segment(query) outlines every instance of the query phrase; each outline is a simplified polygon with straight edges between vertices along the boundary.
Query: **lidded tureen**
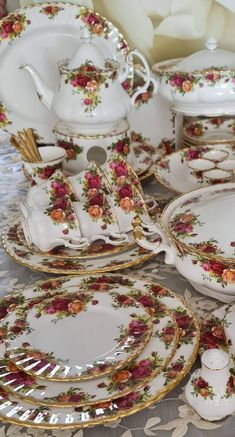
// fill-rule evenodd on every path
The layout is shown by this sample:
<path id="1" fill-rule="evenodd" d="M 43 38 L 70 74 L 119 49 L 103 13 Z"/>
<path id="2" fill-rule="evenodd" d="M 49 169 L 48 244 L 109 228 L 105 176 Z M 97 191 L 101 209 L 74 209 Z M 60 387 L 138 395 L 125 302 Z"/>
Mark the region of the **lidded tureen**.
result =
<path id="1" fill-rule="evenodd" d="M 166 264 L 174 264 L 180 273 L 189 280 L 198 291 L 224 301 L 230 301 L 235 299 L 235 232 L 234 228 L 235 218 L 235 183 L 225 183 L 198 189 L 180 196 L 171 202 L 165 209 L 161 218 L 161 226 L 157 225 L 158 231 L 162 238 L 162 243 L 150 243 L 145 237 L 140 224 L 137 219 L 134 226 L 136 241 L 143 247 L 156 253 L 166 251 Z"/>
<path id="2" fill-rule="evenodd" d="M 80 132 L 101 131 L 109 131 L 118 123 L 127 116 L 138 95 L 145 91 L 149 85 L 150 75 L 148 64 L 144 57 L 136 50 L 129 52 L 126 61 L 124 71 L 120 71 L 120 64 L 115 60 L 106 58 L 99 48 L 92 41 L 90 35 L 82 36 L 82 40 L 71 59 L 60 61 L 58 65 L 61 77 L 59 83 L 55 92 L 46 85 L 40 75 L 33 66 L 26 64 L 21 67 L 30 73 L 34 82 L 39 98 L 46 108 L 53 112 L 58 119 L 71 125 L 77 125 Z M 125 91 L 121 85 L 128 77 L 132 69 L 132 55 L 139 57 L 144 64 L 146 81 L 144 85 L 136 90 L 131 97 Z"/>
<path id="3" fill-rule="evenodd" d="M 159 93 L 173 104 L 176 111 L 189 115 L 203 115 L 214 116 L 222 113 L 227 114 L 235 114 L 235 53 L 230 51 L 218 48 L 218 42 L 213 38 L 209 38 L 205 45 L 205 49 L 193 54 L 187 58 L 170 60 L 158 63 L 153 66 L 153 70 L 156 76 L 158 83 Z"/>

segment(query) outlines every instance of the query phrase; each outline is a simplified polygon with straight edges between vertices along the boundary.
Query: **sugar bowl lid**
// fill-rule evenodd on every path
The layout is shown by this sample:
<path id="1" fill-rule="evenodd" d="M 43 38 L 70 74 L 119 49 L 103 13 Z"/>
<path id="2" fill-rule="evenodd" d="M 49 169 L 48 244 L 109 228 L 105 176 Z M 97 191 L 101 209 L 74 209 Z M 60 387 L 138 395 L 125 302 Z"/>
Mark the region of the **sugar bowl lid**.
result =
<path id="1" fill-rule="evenodd" d="M 177 243 L 193 252 L 197 252 L 204 256 L 223 259 L 235 264 L 235 183 L 227 183 L 225 184 L 219 184 L 209 187 L 199 189 L 181 196 L 172 203 L 171 213 L 168 220 L 168 235 Z"/>
<path id="2" fill-rule="evenodd" d="M 172 71 L 181 71 L 190 72 L 201 71 L 211 69 L 227 70 L 228 69 L 235 69 L 235 53 L 231 51 L 218 48 L 218 42 L 211 36 L 207 41 L 205 45 L 205 49 L 199 51 L 193 54 L 188 57 L 184 58 L 177 63 L 176 63 L 169 69 Z"/>

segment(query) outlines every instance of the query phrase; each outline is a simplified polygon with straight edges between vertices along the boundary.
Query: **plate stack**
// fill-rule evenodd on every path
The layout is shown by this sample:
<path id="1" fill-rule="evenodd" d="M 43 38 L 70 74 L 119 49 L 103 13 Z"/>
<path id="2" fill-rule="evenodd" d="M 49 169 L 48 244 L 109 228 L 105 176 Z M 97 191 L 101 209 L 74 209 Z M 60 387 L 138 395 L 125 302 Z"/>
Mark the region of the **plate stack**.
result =
<path id="1" fill-rule="evenodd" d="M 155 283 L 123 276 L 112 275 L 104 276 L 100 275 L 91 277 L 66 277 L 49 280 L 35 284 L 1 300 L 1 331 L 0 379 L 1 383 L 0 400 L 0 419 L 8 422 L 19 423 L 26 426 L 50 429 L 84 427 L 115 420 L 138 411 L 154 403 L 175 387 L 190 369 L 197 354 L 199 335 L 199 329 L 197 321 L 192 313 L 179 296 Z"/>
<path id="2" fill-rule="evenodd" d="M 183 128 L 182 139 L 183 147 L 199 146 L 203 146 L 219 144 L 228 144 L 233 145 L 235 142 L 235 119 L 230 117 L 230 118 L 224 116 L 218 117 L 201 118 L 191 117 L 191 120 L 188 116 Z"/>

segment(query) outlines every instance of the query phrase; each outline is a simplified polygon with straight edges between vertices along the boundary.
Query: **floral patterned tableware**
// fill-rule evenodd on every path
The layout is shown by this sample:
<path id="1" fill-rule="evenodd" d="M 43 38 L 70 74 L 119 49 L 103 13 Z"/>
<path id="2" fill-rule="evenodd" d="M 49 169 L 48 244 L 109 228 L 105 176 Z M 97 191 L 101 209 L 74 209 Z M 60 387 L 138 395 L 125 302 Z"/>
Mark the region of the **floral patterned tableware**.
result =
<path id="1" fill-rule="evenodd" d="M 234 160 L 235 154 L 234 147 L 230 145 L 217 145 L 223 150 L 228 153 L 226 159 L 220 163 L 215 164 L 212 161 L 201 159 L 202 153 L 213 149 L 217 146 L 211 146 L 206 146 L 185 148 L 164 157 L 157 162 L 155 166 L 155 171 L 154 173 L 157 180 L 164 186 L 174 192 L 179 193 L 185 193 L 193 190 L 197 188 L 209 185 L 209 181 L 204 178 L 204 172 L 210 168 L 220 168 L 221 164 L 226 166 L 226 163 Z"/>
<path id="2" fill-rule="evenodd" d="M 31 79 L 25 72 L 19 69 L 21 64 L 30 63 L 34 65 L 51 85 L 58 81 L 58 72 L 57 63 L 62 58 L 71 57 L 77 47 L 78 39 L 85 27 L 93 37 L 96 44 L 107 57 L 117 60 L 124 67 L 129 47 L 120 32 L 108 21 L 93 11 L 76 5 L 62 3 L 31 5 L 7 16 L 1 21 L 0 30 L 1 47 L 0 52 L 1 64 L 0 73 L 1 83 L 5 83 L 0 89 L 0 110 L 1 118 L 0 127 L 6 129 L 12 134 L 30 126 L 36 130 L 42 143 L 54 143 L 53 129 L 57 121 L 53 115 L 44 109 L 33 90 Z M 132 74 L 127 82 L 132 86 Z M 40 59 L 37 53 L 41 54 Z M 40 32 L 40 38 L 37 37 Z"/>
<path id="3" fill-rule="evenodd" d="M 128 286 L 132 285 L 134 289 L 144 293 L 147 297 L 156 296 L 170 309 L 174 311 L 178 325 L 182 331 L 176 354 L 161 374 L 155 377 L 151 383 L 116 400 L 85 407 L 60 409 L 51 407 L 34 407 L 28 402 L 18 399 L 8 393 L 2 387 L 0 400 L 1 406 L 1 418 L 5 421 L 32 427 L 41 427 L 50 429 L 57 428 L 65 428 L 86 427 L 111 421 L 134 413 L 155 403 L 174 388 L 182 379 L 192 366 L 197 354 L 199 339 L 199 324 L 192 313 L 179 296 L 157 284 L 123 276 L 109 275 L 86 278 L 59 278 L 51 285 L 46 281 L 27 288 L 22 292 L 9 296 L 13 304 L 30 297 L 45 296 L 45 292 L 53 293 L 53 286 L 55 295 L 66 286 L 72 284 L 80 289 L 94 286 L 106 285 L 106 289 L 118 289 L 120 285 L 124 283 Z M 3 299 L 2 304 L 4 309 L 10 303 Z"/>
<path id="4" fill-rule="evenodd" d="M 56 144 L 66 150 L 66 158 L 63 164 L 63 169 L 67 175 L 76 174 L 85 169 L 92 159 L 100 165 L 101 165 L 107 161 L 113 153 L 118 153 L 127 158 L 130 163 L 134 164 L 134 153 L 133 148 L 130 143 L 130 126 L 127 120 L 124 119 L 107 134 L 88 134 L 90 135 L 81 134 L 77 126 L 71 127 L 62 122 L 60 122 L 55 126 L 54 131 L 56 138 Z"/>
<path id="5" fill-rule="evenodd" d="M 161 216 L 161 227 L 159 224 L 159 233 L 162 238 L 161 243 L 153 244 L 147 241 L 142 231 L 141 220 L 135 220 L 134 231 L 136 240 L 141 247 L 151 250 L 156 254 L 162 251 L 166 252 L 166 263 L 174 264 L 180 273 L 189 280 L 198 291 L 208 295 L 217 291 L 219 299 L 223 300 L 223 293 L 235 297 L 235 270 L 234 243 L 232 233 L 235 218 L 233 205 L 234 205 L 235 183 L 227 183 L 198 189 L 193 192 L 182 195 L 169 204 Z"/>
<path id="6" fill-rule="evenodd" d="M 75 194 L 75 198 L 78 200 L 84 201 L 88 198 L 93 197 L 101 191 L 105 193 L 105 194 L 109 194 L 112 190 L 112 188 L 102 168 L 95 162 L 90 162 L 85 170 L 73 176 L 69 176 L 67 179 L 71 185 L 73 189 Z"/>
<path id="7" fill-rule="evenodd" d="M 20 205 L 21 213 L 21 221 L 24 234 L 26 241 L 29 246 L 33 243 L 36 246 L 43 252 L 47 252 L 58 246 L 64 245 L 72 249 L 79 249 L 83 247 L 87 247 L 89 243 L 87 238 L 81 236 L 80 225 L 70 196 L 71 188 L 63 173 L 58 170 L 53 174 L 52 178 L 42 185 L 31 187 L 28 192 L 26 201 Z"/>
<path id="8" fill-rule="evenodd" d="M 125 395 L 133 390 L 141 387 L 162 371 L 174 356 L 179 339 L 179 331 L 173 315 L 155 296 L 147 296 L 144 293 L 130 287 L 127 295 L 126 286 L 119 285 L 118 291 L 112 291 L 116 296 L 116 305 L 120 307 L 128 305 L 135 299 L 144 305 L 153 318 L 153 330 L 149 341 L 144 349 L 136 359 L 110 375 L 101 376 L 97 378 L 75 382 L 58 382 L 46 380 L 43 381 L 35 376 L 29 375 L 12 364 L 7 357 L 0 361 L 0 379 L 2 384 L 15 393 L 37 403 L 62 407 L 71 405 L 73 406 L 86 405 L 96 402 L 105 402 Z M 105 282 L 91 283 L 91 287 L 94 288 L 98 286 L 111 289 L 111 285 Z M 34 299 L 30 299 L 25 306 L 33 306 L 33 302 L 38 303 L 39 297 Z M 79 294 L 86 296 L 90 294 L 89 285 L 85 291 Z M 89 369 L 92 375 L 96 375 L 96 367 Z M 4 355 L 4 345 L 0 346 L 1 355 Z M 70 291 L 74 291 L 74 287 L 71 285 Z M 112 288 L 116 289 L 115 284 Z"/>
<path id="9" fill-rule="evenodd" d="M 90 243 L 97 240 L 103 240 L 108 244 L 117 246 L 130 242 L 127 233 L 128 229 L 122 230 L 120 223 L 120 217 L 117 216 L 115 209 L 111 201 L 111 197 L 106 195 L 101 190 L 96 194 L 88 197 L 82 202 L 77 201 L 73 202 L 73 206 L 79 221 L 81 232 L 86 237 Z"/>
<path id="10" fill-rule="evenodd" d="M 7 355 L 18 367 L 33 375 L 48 379 L 72 381 L 76 380 L 87 379 L 106 374 L 118 369 L 135 358 L 143 349 L 150 337 L 152 330 L 151 318 L 142 305 L 133 299 L 123 304 L 119 301 L 116 293 L 104 293 L 99 292 L 83 293 L 79 292 L 52 297 L 34 305 L 23 305 L 16 308 L 7 318 L 6 323 L 12 326 L 17 326 L 20 322 L 22 326 L 20 333 L 16 334 L 9 331 L 5 340 Z"/>
<path id="11" fill-rule="evenodd" d="M 235 387 L 232 374 L 229 371 L 230 355 L 223 351 L 218 349 L 210 349 L 202 353 L 201 359 L 202 367 L 194 372 L 186 386 L 185 391 L 186 398 L 190 405 L 194 407 L 197 413 L 205 420 L 214 421 L 220 420 L 235 411 Z"/>
<path id="12" fill-rule="evenodd" d="M 3 244 L 6 251 L 15 261 L 34 270 L 51 273 L 77 275 L 84 275 L 88 273 L 92 274 L 102 272 L 115 271 L 136 265 L 153 258 L 154 255 L 148 251 L 141 249 L 137 246 L 130 245 L 124 246 L 125 249 L 122 253 L 118 252 L 109 252 L 100 257 L 93 258 L 71 259 L 71 256 L 61 258 L 45 253 L 40 253 L 32 247 L 30 247 L 19 239 L 18 234 L 18 230 L 20 227 L 20 221 L 18 217 L 10 223 L 10 224 L 3 234 Z M 159 237 L 152 235 L 151 240 L 153 241 Z"/>
<path id="13" fill-rule="evenodd" d="M 218 169 L 214 169 L 206 171 L 203 174 L 203 176 L 206 182 L 209 184 L 225 183 L 231 181 L 233 176 L 232 172 L 220 169 L 216 168 Z"/>
<path id="14" fill-rule="evenodd" d="M 108 162 L 107 176 L 112 186 L 112 192 L 109 196 L 111 203 L 117 217 L 121 233 L 122 232 L 129 232 L 132 228 L 132 221 L 136 214 L 140 215 L 142 219 L 146 224 L 146 229 L 148 229 L 148 223 L 149 225 L 149 232 L 153 224 L 149 215 L 147 207 L 141 193 L 132 181 L 133 179 L 131 175 L 130 170 L 125 161 L 120 156 L 116 156 Z"/>
<path id="15" fill-rule="evenodd" d="M 210 37 L 206 44 L 206 49 L 198 52 L 186 58 L 162 62 L 154 65 L 153 70 L 158 82 L 159 93 L 174 105 L 174 109 L 181 113 L 193 116 L 202 115 L 211 116 L 215 116 L 223 114 L 234 114 L 234 104 L 235 96 L 234 89 L 235 53 L 225 50 L 217 49 L 218 42 Z"/>
<path id="16" fill-rule="evenodd" d="M 148 64 L 145 58 L 137 49 L 131 50 L 127 54 L 125 63 L 121 70 L 119 62 L 110 58 L 99 49 L 93 41 L 91 36 L 89 30 L 85 29 L 76 50 L 71 58 L 63 60 L 58 63 L 60 74 L 60 82 L 56 81 L 52 87 L 47 86 L 39 73 L 37 68 L 27 63 L 21 66 L 22 69 L 27 71 L 31 76 L 41 103 L 59 119 L 69 124 L 78 124 L 80 133 L 107 133 L 111 130 L 122 120 L 126 118 L 131 108 L 140 94 L 146 91 L 150 82 L 150 72 Z M 144 84 L 135 89 L 130 97 L 121 84 L 126 81 L 131 73 L 133 68 L 132 60 L 133 56 L 139 60 L 143 65 L 145 74 Z"/>
<path id="17" fill-rule="evenodd" d="M 55 170 L 62 168 L 62 163 L 65 157 L 66 153 L 58 147 L 50 146 L 40 147 L 39 150 L 42 160 L 42 162 L 32 163 L 24 162 L 24 169 L 28 175 L 35 183 L 39 184 L 44 183 L 47 179 L 51 177 Z"/>
<path id="18" fill-rule="evenodd" d="M 150 153 L 152 159 L 152 163 L 148 169 L 138 177 L 142 181 L 154 175 L 155 167 L 158 161 L 163 158 L 163 157 L 172 153 L 175 151 L 175 139 L 171 139 L 163 138 L 156 148 L 148 144 L 143 144 L 139 146 Z"/>
<path id="19" fill-rule="evenodd" d="M 196 121 L 189 121 L 184 125 L 183 130 L 183 139 L 196 145 L 217 144 L 222 143 L 229 144 L 235 142 L 235 122 L 234 118 L 222 117 L 216 117 L 204 119 L 200 119 Z"/>

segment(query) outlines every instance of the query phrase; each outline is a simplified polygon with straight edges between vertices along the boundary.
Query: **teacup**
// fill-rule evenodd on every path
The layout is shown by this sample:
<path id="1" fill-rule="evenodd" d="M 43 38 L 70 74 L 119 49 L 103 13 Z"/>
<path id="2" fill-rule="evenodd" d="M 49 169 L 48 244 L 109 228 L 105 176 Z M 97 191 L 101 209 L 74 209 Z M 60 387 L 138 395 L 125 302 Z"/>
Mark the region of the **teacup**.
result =
<path id="1" fill-rule="evenodd" d="M 47 179 L 51 177 L 56 170 L 62 168 L 62 163 L 67 153 L 62 149 L 58 147 L 54 146 L 45 146 L 39 148 L 40 156 L 41 154 L 42 161 L 35 163 L 31 163 L 24 161 L 24 171 L 28 178 L 35 182 L 37 184 L 43 184 Z"/>
<path id="2" fill-rule="evenodd" d="M 35 244 L 42 252 L 47 252 L 58 246 L 65 246 L 75 250 L 86 247 L 90 244 L 87 239 L 81 237 L 81 234 L 78 220 L 71 202 L 69 196 L 65 196 L 58 201 L 52 204 L 45 210 L 38 208 L 27 202 L 21 203 L 20 207 L 22 215 L 21 218 L 21 222 L 25 238 L 29 246 L 30 245 Z"/>
<path id="3" fill-rule="evenodd" d="M 79 220 L 81 232 L 88 238 L 90 242 L 100 239 L 112 245 L 119 245 L 129 241 L 128 235 L 120 233 L 120 227 L 114 210 L 108 197 L 101 190 L 93 196 L 87 196 L 85 202 L 73 202 L 73 205 Z"/>
<path id="4" fill-rule="evenodd" d="M 90 162 L 87 169 L 74 176 L 71 176 L 67 178 L 73 189 L 77 200 L 83 200 L 87 195 L 88 197 L 95 196 L 100 190 L 107 194 L 111 192 L 112 188 L 104 172 L 98 164 L 94 162 Z"/>
<path id="5" fill-rule="evenodd" d="M 73 188 L 70 184 L 68 180 L 61 170 L 56 170 L 54 174 L 42 185 L 36 185 L 32 187 L 28 190 L 27 197 L 27 201 L 32 205 L 36 207 L 44 209 L 44 208 L 49 206 L 51 202 L 51 198 L 55 196 L 59 198 L 68 195 L 72 200 L 75 195 Z"/>
<path id="6" fill-rule="evenodd" d="M 134 185 L 138 188 L 139 192 L 143 195 L 143 189 L 140 181 L 135 171 L 126 159 L 119 155 L 113 155 L 112 159 L 109 160 L 103 167 L 109 181 L 112 187 L 112 189 L 123 184 L 127 179 Z"/>

